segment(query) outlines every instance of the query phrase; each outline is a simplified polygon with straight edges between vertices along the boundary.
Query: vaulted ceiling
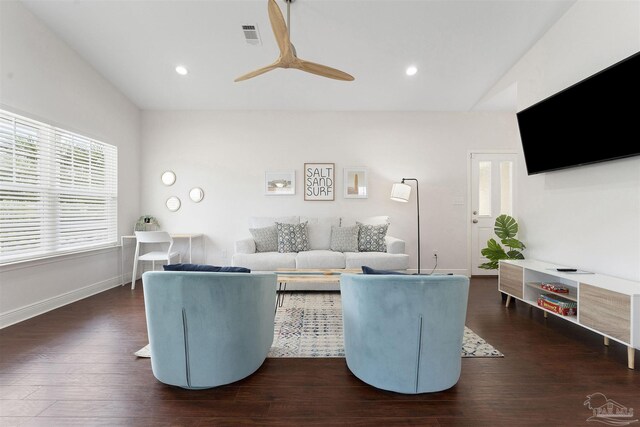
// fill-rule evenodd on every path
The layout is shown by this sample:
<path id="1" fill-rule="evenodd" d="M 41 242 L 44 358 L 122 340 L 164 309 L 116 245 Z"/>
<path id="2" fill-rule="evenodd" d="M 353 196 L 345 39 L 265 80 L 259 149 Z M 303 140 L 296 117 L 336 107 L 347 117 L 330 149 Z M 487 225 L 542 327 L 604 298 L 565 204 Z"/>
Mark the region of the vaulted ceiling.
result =
<path id="1" fill-rule="evenodd" d="M 274 61 L 279 53 L 267 16 L 267 0 L 127 1 L 97 0 L 22 0 L 28 8 L 107 79 L 142 109 L 303 110 L 471 111 L 483 96 L 571 6 L 575 0 L 411 0 L 296 0 L 291 6 L 291 38 L 301 58 L 338 68 L 355 76 L 355 82 L 336 81 L 293 70 L 279 69 L 247 81 L 234 83 L 234 78 Z M 257 25 L 261 40 L 259 45 L 249 45 L 245 39 L 241 25 Z M 174 72 L 177 64 L 183 64 L 190 71 L 185 77 Z M 406 76 L 405 70 L 410 64 L 419 68 L 416 76 Z M 277 1 L 286 17 L 286 2 Z"/>

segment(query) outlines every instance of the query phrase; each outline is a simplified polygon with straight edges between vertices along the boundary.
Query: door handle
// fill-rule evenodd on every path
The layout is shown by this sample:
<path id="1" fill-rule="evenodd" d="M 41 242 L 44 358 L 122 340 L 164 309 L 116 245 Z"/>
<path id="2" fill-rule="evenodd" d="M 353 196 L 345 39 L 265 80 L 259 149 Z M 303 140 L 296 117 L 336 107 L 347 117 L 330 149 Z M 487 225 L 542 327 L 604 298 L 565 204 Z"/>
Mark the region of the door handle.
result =
<path id="1" fill-rule="evenodd" d="M 478 219 L 474 219 L 471 221 L 475 224 L 478 223 Z"/>

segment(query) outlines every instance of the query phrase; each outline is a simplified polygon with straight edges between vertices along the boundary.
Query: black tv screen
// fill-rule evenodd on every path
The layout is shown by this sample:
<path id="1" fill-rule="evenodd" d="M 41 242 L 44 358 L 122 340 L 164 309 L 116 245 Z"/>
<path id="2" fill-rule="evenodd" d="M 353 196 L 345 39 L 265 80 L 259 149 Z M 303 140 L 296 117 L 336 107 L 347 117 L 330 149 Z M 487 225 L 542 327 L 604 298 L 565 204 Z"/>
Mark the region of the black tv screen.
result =
<path id="1" fill-rule="evenodd" d="M 529 175 L 609 160 L 640 155 L 640 51 L 602 71 L 518 113 L 517 116 L 527 169 Z"/>

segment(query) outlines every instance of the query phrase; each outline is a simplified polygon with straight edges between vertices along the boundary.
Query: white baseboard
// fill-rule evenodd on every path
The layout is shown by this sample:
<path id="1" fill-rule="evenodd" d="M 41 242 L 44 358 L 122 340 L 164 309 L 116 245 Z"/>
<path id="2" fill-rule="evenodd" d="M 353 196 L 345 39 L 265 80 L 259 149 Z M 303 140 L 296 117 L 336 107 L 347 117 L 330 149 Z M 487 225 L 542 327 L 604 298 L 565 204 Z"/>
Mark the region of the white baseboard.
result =
<path id="1" fill-rule="evenodd" d="M 0 314 L 0 329 L 4 328 L 61 307 L 104 291 L 120 285 L 119 277 L 118 276 L 96 283 L 32 304 Z"/>

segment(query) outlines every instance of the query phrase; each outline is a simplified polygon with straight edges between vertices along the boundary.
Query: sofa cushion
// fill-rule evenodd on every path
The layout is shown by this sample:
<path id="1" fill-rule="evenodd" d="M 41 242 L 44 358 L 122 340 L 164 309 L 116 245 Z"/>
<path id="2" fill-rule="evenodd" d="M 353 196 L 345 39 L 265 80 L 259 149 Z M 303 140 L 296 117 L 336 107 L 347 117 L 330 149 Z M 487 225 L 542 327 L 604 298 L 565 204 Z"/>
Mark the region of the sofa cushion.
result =
<path id="1" fill-rule="evenodd" d="M 371 217 L 364 217 L 360 218 L 350 217 L 342 217 L 340 226 L 345 227 L 352 226 L 356 225 L 356 221 L 366 225 L 375 225 L 390 224 L 390 216 L 373 216 Z"/>
<path id="2" fill-rule="evenodd" d="M 356 225 L 352 227 L 340 227 L 332 226 L 331 237 L 331 250 L 341 252 L 357 252 L 358 248 L 358 241 L 359 227 Z"/>
<path id="3" fill-rule="evenodd" d="M 278 235 L 277 230 L 275 225 L 267 227 L 259 228 L 250 228 L 249 230 L 255 242 L 257 252 L 271 252 L 278 251 Z"/>
<path id="4" fill-rule="evenodd" d="M 330 249 L 331 239 L 331 226 L 340 226 L 340 217 L 334 217 L 318 218 L 312 217 L 300 217 L 300 222 L 308 222 L 309 250 L 326 250 Z"/>
<path id="5" fill-rule="evenodd" d="M 380 275 L 407 275 L 407 273 L 404 273 L 392 270 L 386 270 L 374 269 L 370 267 L 366 266 L 362 266 L 362 270 L 363 274 Z"/>
<path id="6" fill-rule="evenodd" d="M 240 266 L 248 268 L 254 271 L 274 271 L 280 268 L 287 268 L 291 269 L 296 268 L 296 253 L 264 252 L 266 253 L 242 254 L 234 254 L 232 258 L 232 264 L 235 266 Z"/>
<path id="7" fill-rule="evenodd" d="M 249 225 L 249 228 L 262 228 L 275 225 L 276 222 L 292 224 L 296 224 L 300 223 L 300 216 L 289 216 L 287 217 L 250 217 L 248 221 Z"/>
<path id="8" fill-rule="evenodd" d="M 276 222 L 278 245 L 278 252 L 283 253 L 305 251 L 309 249 L 307 226 L 306 222 L 299 224 L 288 224 Z"/>
<path id="9" fill-rule="evenodd" d="M 386 247 L 385 238 L 389 224 L 373 225 L 367 225 L 357 222 L 359 227 L 358 248 L 358 252 L 386 252 Z"/>
<path id="10" fill-rule="evenodd" d="M 409 262 L 409 255 L 405 254 L 393 254 L 377 252 L 347 252 L 345 255 L 345 268 L 360 268 L 365 265 L 375 269 L 398 270 L 404 270 L 408 268 Z"/>
<path id="11" fill-rule="evenodd" d="M 186 264 L 179 263 L 181 264 L 169 264 L 163 266 L 164 271 L 185 271 L 208 272 L 247 273 L 251 273 L 251 270 L 243 267 L 223 267 L 210 265 L 198 264 L 192 264 L 184 263 Z"/>
<path id="12" fill-rule="evenodd" d="M 296 268 L 301 269 L 338 269 L 345 268 L 345 255 L 341 252 L 336 252 L 329 250 L 312 250 L 310 251 L 299 252 L 296 258 Z"/>

